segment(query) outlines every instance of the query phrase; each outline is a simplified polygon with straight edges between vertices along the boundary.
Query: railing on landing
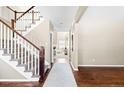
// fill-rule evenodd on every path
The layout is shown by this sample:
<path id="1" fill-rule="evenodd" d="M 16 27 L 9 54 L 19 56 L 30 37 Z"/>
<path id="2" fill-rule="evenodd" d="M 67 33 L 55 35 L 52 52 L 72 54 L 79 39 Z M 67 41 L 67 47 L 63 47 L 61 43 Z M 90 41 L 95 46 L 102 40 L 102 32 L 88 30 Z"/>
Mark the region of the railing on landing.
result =
<path id="1" fill-rule="evenodd" d="M 40 76 L 40 80 L 43 80 L 44 76 L 44 64 L 45 64 L 44 62 L 45 58 L 44 60 L 45 51 L 43 47 L 40 48 L 38 47 L 23 36 L 20 34 L 18 32 L 8 25 L 3 21 L 0 18 L 0 48 L 2 49 L 6 49 L 6 53 L 9 54 L 10 54 L 14 57 L 12 58 L 15 59 L 19 60 L 18 63 L 18 65 L 24 65 L 25 67 L 25 71 L 31 71 L 32 73 L 32 77 L 39 76 Z"/>
<path id="2" fill-rule="evenodd" d="M 15 16 L 13 20 L 12 18 L 12 28 L 16 30 L 17 31 L 21 31 L 19 32 L 26 31 L 26 29 L 31 27 L 31 24 L 33 24 L 37 21 L 40 20 L 40 13 L 35 6 L 30 7 L 29 9 L 24 12 L 15 12 Z M 17 18 L 17 13 L 21 15 L 18 17 Z"/>

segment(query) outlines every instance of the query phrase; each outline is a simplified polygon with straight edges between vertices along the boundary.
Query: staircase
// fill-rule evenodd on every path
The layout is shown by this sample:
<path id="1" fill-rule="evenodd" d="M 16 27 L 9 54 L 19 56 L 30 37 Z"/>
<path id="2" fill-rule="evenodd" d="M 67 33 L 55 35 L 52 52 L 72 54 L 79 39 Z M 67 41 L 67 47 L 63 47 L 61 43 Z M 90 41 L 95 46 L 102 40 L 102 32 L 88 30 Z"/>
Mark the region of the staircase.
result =
<path id="1" fill-rule="evenodd" d="M 25 12 L 19 17 L 12 20 L 12 27 L 10 26 L 0 19 L 0 58 L 10 65 L 26 78 L 27 80 L 36 81 L 42 81 L 44 80 L 45 66 L 45 60 L 44 55 L 45 57 L 45 51 L 44 47 L 38 47 L 23 36 L 23 32 L 26 32 L 34 26 L 32 25 L 36 25 L 37 22 L 40 21 L 41 16 L 40 16 L 38 11 L 36 10 L 34 6 L 33 5 L 30 9 Z"/>
<path id="2" fill-rule="evenodd" d="M 33 6 L 31 7 L 26 11 L 24 12 L 19 16 L 17 18 L 17 13 L 18 13 L 17 11 L 13 20 L 12 18 L 12 28 L 14 29 L 19 33 L 23 35 L 26 35 L 28 33 L 35 27 L 40 23 L 45 20 L 42 18 L 44 17 L 40 16 L 40 12 L 38 11 L 37 7 Z"/>

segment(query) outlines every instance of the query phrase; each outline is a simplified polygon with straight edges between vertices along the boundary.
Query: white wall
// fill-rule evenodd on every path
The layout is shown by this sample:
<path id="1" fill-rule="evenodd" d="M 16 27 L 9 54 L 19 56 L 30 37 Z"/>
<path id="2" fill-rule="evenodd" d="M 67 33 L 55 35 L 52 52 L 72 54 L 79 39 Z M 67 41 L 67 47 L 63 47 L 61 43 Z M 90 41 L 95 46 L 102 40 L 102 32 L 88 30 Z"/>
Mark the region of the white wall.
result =
<path id="1" fill-rule="evenodd" d="M 124 7 L 115 7 L 117 6 L 109 7 L 95 7 L 91 6 L 93 7 L 88 7 L 88 8 L 85 13 L 82 17 L 79 23 L 79 34 L 78 43 L 79 57 L 78 55 L 79 63 L 77 64 L 82 65 L 124 65 Z"/>
<path id="2" fill-rule="evenodd" d="M 25 79 L 25 77 L 20 74 L 14 69 L 5 62 L 1 60 L 0 61 L 0 79 Z"/>
<path id="3" fill-rule="evenodd" d="M 69 33 L 69 61 L 70 61 L 72 66 L 74 70 L 78 70 L 78 36 L 79 24 L 77 23 L 75 23 L 72 27 Z M 73 39 L 72 37 L 73 35 Z"/>
<path id="4" fill-rule="evenodd" d="M 53 43 L 56 47 L 57 41 L 57 32 L 55 30 L 53 33 Z"/>
<path id="5" fill-rule="evenodd" d="M 1 19 L 9 25 L 11 26 L 11 20 L 14 16 L 13 12 L 9 11 L 5 6 L 1 6 L 0 9 L 0 19 Z"/>
<path id="6" fill-rule="evenodd" d="M 0 7 L 0 17 L 2 14 L 2 7 Z"/>
<path id="7" fill-rule="evenodd" d="M 47 21 L 45 20 L 44 22 L 40 24 L 31 31 L 25 36 L 27 38 L 31 41 L 36 45 L 39 47 L 42 46 L 46 47 L 45 48 L 45 58 L 49 63 L 50 61 L 50 30 L 51 32 L 49 21 Z"/>
<path id="8" fill-rule="evenodd" d="M 11 19 L 15 18 L 14 17 L 14 13 L 7 8 L 5 7 L 7 6 L 1 6 L 0 9 L 1 10 L 0 13 L 0 17 L 5 20 L 11 22 Z"/>

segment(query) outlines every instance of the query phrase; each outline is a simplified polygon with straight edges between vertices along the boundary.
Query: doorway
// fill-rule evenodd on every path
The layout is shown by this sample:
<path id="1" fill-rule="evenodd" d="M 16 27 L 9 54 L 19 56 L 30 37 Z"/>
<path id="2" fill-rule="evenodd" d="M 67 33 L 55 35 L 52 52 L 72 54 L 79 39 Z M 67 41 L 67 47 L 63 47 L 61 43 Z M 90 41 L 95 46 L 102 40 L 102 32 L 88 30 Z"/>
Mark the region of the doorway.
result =
<path id="1" fill-rule="evenodd" d="M 64 58 L 68 60 L 69 56 L 68 53 L 69 55 L 69 32 L 57 32 L 57 36 L 56 40 L 57 38 L 56 47 L 56 54 L 55 58 L 57 59 L 60 58 Z"/>

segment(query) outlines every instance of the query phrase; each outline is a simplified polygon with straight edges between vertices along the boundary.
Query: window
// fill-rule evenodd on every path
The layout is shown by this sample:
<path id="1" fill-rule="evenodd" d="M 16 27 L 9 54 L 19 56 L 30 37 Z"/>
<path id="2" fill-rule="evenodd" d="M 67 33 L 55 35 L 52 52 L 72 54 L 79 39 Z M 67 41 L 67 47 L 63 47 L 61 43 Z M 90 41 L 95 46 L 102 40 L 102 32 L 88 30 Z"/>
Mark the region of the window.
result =
<path id="1" fill-rule="evenodd" d="M 60 49 L 65 48 L 65 40 L 59 40 L 59 47 Z"/>

